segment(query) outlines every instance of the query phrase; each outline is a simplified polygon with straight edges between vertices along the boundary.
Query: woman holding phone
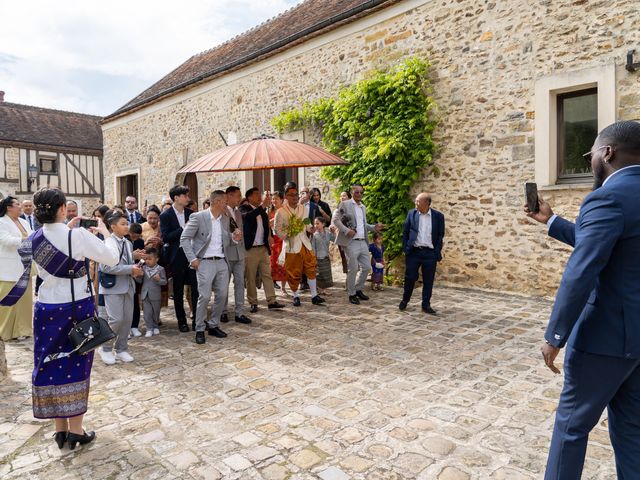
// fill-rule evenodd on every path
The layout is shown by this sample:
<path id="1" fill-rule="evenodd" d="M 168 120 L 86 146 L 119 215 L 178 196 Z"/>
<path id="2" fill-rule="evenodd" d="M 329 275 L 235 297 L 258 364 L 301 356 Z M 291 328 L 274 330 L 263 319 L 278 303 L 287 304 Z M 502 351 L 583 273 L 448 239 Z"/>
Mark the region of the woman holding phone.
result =
<path id="1" fill-rule="evenodd" d="M 95 432 L 84 432 L 83 421 L 88 405 L 93 352 L 83 355 L 72 353 L 73 348 L 68 336 L 73 324 L 73 315 L 79 321 L 94 315 L 95 303 L 88 288 L 87 260 L 115 266 L 119 259 L 119 252 L 103 242 L 95 234 L 108 238 L 110 234 L 101 220 L 97 220 L 97 226 L 89 229 L 75 228 L 81 220 L 78 216 L 65 225 L 66 211 L 66 198 L 61 190 L 53 188 L 43 188 L 34 195 L 35 215 L 43 227 L 30 236 L 32 245 L 31 252 L 39 275 L 43 280 L 38 299 L 34 307 L 34 366 L 32 378 L 33 412 L 35 419 L 53 419 L 55 424 L 55 441 L 61 450 L 68 441 L 69 448 L 74 449 L 77 444 L 85 444 L 94 440 Z M 72 303 L 71 281 L 75 292 L 75 303 Z M 73 280 L 69 275 L 69 271 L 73 271 Z M 69 257 L 69 246 L 73 252 Z M 40 255 L 46 250 L 48 255 Z"/>

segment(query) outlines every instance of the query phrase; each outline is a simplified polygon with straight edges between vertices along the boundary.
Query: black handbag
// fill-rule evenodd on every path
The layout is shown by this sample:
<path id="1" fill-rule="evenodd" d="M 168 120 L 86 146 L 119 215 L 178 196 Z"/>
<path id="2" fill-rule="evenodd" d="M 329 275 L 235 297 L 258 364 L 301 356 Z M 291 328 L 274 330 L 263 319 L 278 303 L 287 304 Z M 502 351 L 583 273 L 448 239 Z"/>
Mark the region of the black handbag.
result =
<path id="1" fill-rule="evenodd" d="M 72 230 L 71 228 L 68 235 L 69 263 L 69 269 L 68 273 L 70 278 L 72 299 L 72 316 L 73 326 L 68 335 L 73 348 L 72 353 L 76 353 L 84 355 L 92 351 L 103 344 L 115 338 L 116 336 L 105 319 L 101 318 L 95 310 L 92 317 L 77 322 L 76 315 L 76 307 L 72 250 L 71 240 Z M 87 268 L 88 286 L 92 298 L 94 295 L 91 278 Z"/>
<path id="2" fill-rule="evenodd" d="M 98 273 L 98 279 L 101 286 L 106 289 L 109 289 L 115 286 L 117 280 L 116 275 L 112 274 L 108 274 L 100 271 Z M 121 260 L 123 255 L 124 249 L 124 242 L 121 251 L 119 261 Z"/>

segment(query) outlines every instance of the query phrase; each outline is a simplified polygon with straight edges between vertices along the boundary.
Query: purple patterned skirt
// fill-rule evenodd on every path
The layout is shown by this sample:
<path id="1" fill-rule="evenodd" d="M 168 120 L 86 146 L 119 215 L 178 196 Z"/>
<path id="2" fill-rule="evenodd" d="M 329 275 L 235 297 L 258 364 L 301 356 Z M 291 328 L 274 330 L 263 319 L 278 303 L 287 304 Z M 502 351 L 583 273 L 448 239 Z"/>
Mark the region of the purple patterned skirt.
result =
<path id="1" fill-rule="evenodd" d="M 34 307 L 34 368 L 32 376 L 33 413 L 35 418 L 66 418 L 81 415 L 87 411 L 91 369 L 93 361 L 93 351 L 85 356 L 74 353 L 67 357 L 44 362 L 48 354 L 70 352 L 73 348 L 68 338 L 68 334 L 72 327 L 72 303 L 58 304 L 44 304 L 37 301 Z M 76 302 L 76 320 L 80 321 L 93 315 L 94 311 L 94 300 L 90 297 Z"/>

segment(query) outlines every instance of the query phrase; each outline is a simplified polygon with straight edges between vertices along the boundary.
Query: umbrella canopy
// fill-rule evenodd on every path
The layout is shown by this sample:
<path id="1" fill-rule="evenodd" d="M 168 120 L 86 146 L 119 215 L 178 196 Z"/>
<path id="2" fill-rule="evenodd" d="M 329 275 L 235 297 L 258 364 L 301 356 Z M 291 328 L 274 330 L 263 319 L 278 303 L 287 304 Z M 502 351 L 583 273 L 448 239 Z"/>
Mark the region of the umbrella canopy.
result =
<path id="1" fill-rule="evenodd" d="M 188 173 L 234 171 L 260 170 L 299 167 L 311 167 L 337 165 L 343 165 L 348 164 L 345 160 L 324 150 L 301 142 L 270 138 L 260 138 L 247 142 L 228 146 L 210 153 L 192 162 L 179 170 L 179 173 Z"/>

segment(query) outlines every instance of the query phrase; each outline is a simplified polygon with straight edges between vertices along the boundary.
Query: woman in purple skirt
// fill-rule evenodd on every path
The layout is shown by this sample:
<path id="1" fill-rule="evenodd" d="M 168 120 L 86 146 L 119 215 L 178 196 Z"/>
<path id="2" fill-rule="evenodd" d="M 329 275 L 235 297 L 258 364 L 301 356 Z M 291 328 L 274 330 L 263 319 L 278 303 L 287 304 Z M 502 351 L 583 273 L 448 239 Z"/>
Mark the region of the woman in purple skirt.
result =
<path id="1" fill-rule="evenodd" d="M 68 338 L 74 314 L 78 322 L 92 316 L 95 311 L 94 300 L 90 293 L 86 265 L 88 260 L 113 266 L 118 263 L 119 253 L 106 246 L 95 234 L 100 233 L 107 239 L 110 235 L 102 221 L 98 220 L 98 226 L 90 229 L 76 228 L 80 219 L 76 218 L 65 225 L 66 211 L 66 198 L 62 191 L 46 187 L 34 195 L 35 215 L 43 227 L 29 237 L 31 246 L 29 250 L 37 267 L 38 273 L 43 280 L 34 309 L 34 368 L 32 376 L 33 413 L 36 418 L 54 418 L 56 431 L 54 439 L 61 449 L 68 440 L 70 450 L 77 445 L 89 443 L 96 437 L 94 432 L 85 432 L 83 428 L 83 417 L 87 410 L 93 353 L 82 355 L 71 353 L 73 348 Z M 69 249 L 68 244 L 71 231 L 73 281 L 69 275 Z M 75 289 L 75 311 L 71 293 L 71 281 Z"/>

